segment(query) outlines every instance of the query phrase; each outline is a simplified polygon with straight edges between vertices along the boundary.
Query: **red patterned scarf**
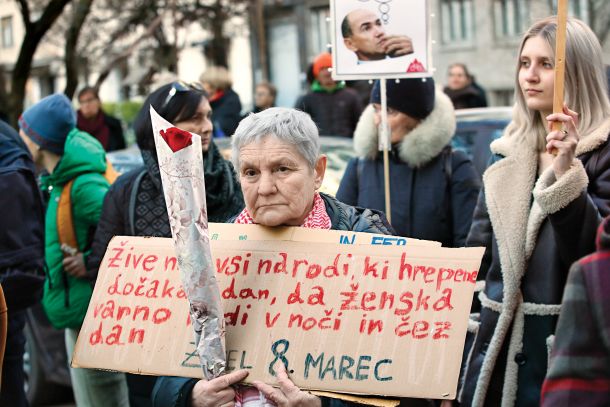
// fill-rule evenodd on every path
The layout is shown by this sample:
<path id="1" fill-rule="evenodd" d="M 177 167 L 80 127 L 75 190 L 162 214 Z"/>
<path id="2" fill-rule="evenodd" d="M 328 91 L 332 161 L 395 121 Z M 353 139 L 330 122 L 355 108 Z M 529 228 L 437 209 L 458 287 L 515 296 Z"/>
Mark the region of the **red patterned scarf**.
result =
<path id="1" fill-rule="evenodd" d="M 315 193 L 314 198 L 314 204 L 312 209 L 300 227 L 316 229 L 331 229 L 331 221 L 326 211 L 324 202 L 319 193 Z M 241 224 L 253 224 L 254 222 L 247 209 L 246 207 L 236 219 L 234 223 Z"/>

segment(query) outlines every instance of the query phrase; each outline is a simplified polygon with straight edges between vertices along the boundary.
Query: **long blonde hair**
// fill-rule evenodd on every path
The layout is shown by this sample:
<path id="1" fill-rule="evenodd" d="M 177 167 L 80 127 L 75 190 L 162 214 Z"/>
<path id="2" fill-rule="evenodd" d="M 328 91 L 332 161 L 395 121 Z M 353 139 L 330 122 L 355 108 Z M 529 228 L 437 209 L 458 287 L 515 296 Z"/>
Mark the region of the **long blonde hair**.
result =
<path id="1" fill-rule="evenodd" d="M 574 18 L 569 18 L 567 23 L 566 46 L 564 98 L 565 102 L 570 109 L 579 113 L 579 122 L 578 129 L 581 136 L 585 136 L 599 126 L 604 119 L 610 117 L 610 101 L 608 97 L 608 85 L 602 55 L 602 48 L 597 38 L 591 29 L 583 22 Z M 512 121 L 504 132 L 507 137 L 517 137 L 539 152 L 545 149 L 547 131 L 540 113 L 527 107 L 519 82 L 520 58 L 525 42 L 531 37 L 540 37 L 546 41 L 551 49 L 553 60 L 555 56 L 555 47 L 557 23 L 556 15 L 535 22 L 524 35 L 519 48 L 519 55 L 515 77 L 515 104 Z"/>

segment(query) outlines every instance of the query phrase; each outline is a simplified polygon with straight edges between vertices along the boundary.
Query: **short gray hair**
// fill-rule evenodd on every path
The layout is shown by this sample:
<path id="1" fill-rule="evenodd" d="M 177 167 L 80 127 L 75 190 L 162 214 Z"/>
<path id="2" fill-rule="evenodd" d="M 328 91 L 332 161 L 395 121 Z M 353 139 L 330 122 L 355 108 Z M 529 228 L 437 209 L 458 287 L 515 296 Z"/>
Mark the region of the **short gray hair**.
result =
<path id="1" fill-rule="evenodd" d="M 241 149 L 248 144 L 259 141 L 266 136 L 272 136 L 285 143 L 294 145 L 297 150 L 307 161 L 312 169 L 315 168 L 320 152 L 319 132 L 314 122 L 308 114 L 292 108 L 273 107 L 255 114 L 251 113 L 240 122 L 232 138 L 232 162 L 238 173 L 240 168 L 239 155 Z"/>

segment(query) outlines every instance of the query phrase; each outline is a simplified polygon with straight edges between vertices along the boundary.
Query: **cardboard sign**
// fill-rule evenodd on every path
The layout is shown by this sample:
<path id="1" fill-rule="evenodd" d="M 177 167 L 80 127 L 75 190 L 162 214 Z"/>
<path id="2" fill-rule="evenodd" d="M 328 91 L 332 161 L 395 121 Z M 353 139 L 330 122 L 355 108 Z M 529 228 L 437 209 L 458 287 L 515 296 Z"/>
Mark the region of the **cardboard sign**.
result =
<path id="1" fill-rule="evenodd" d="M 219 235 L 211 244 L 225 313 L 228 369 L 250 369 L 248 381 L 259 380 L 274 383 L 273 370 L 278 363 L 287 364 L 291 379 L 301 388 L 347 393 L 438 398 L 454 398 L 471 301 L 483 248 L 450 249 L 427 243 L 398 245 L 343 244 L 336 241 L 344 232 L 283 228 L 278 233 L 283 236 L 307 233 L 309 241 L 270 239 L 269 229 L 248 225 L 227 225 L 223 233 L 214 225 L 210 231 Z M 117 236 L 111 241 L 103 261 L 90 305 L 76 345 L 73 366 L 115 370 L 145 374 L 203 377 L 193 345 L 193 335 L 188 315 L 188 304 L 181 286 L 171 239 Z M 355 242 L 366 234 L 350 234 Z M 225 234 L 229 240 L 219 240 Z M 258 234 L 263 240 L 253 240 Z"/>
<path id="2" fill-rule="evenodd" d="M 425 0 L 401 0 L 397 2 L 373 0 L 331 0 L 331 9 L 333 57 L 333 78 L 337 80 L 419 77 L 429 77 L 433 75 L 432 62 L 429 2 Z"/>

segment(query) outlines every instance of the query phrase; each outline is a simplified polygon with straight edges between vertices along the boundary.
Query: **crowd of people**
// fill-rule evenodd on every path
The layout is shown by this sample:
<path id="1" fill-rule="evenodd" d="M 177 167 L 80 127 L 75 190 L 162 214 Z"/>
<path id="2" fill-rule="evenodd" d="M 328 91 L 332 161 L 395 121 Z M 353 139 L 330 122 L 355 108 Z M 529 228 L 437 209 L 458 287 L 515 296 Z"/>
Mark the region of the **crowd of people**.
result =
<path id="1" fill-rule="evenodd" d="M 74 112 L 71 101 L 61 93 L 49 96 L 22 112 L 18 131 L 0 122 L 0 187 L 15 199 L 0 202 L 0 210 L 8 215 L 0 228 L 0 239 L 7 244 L 0 255 L 0 281 L 8 295 L 9 333 L 2 375 L 1 405 L 27 406 L 23 386 L 24 309 L 40 300 L 53 327 L 65 330 L 65 345 L 70 358 L 88 305 L 106 247 L 114 235 L 171 237 L 152 130 L 150 106 L 176 127 L 201 135 L 208 221 L 355 231 L 439 241 L 446 247 L 478 246 L 486 248 L 479 274 L 480 289 L 472 305 L 472 318 L 463 351 L 457 401 L 402 400 L 401 405 L 482 406 L 601 406 L 610 404 L 609 326 L 604 311 L 610 304 L 606 293 L 610 223 L 602 220 L 610 214 L 610 99 L 600 43 L 589 27 L 577 19 L 568 19 L 564 111 L 553 113 L 555 18 L 551 17 L 533 23 L 521 40 L 515 72 L 515 102 L 513 116 L 502 137 L 491 144 L 492 158 L 481 182 L 468 156 L 450 146 L 456 126 L 455 109 L 486 106 L 485 95 L 463 63 L 450 65 L 447 86 L 441 90 L 432 78 L 412 78 L 388 82 L 386 92 L 391 148 L 389 160 L 391 199 L 390 223 L 384 213 L 384 166 L 378 143 L 381 115 L 381 85 L 375 81 L 365 107 L 357 91 L 331 79 L 331 54 L 321 54 L 311 63 L 311 89 L 290 108 L 274 107 L 278 90 L 266 81 L 256 86 L 254 111 L 244 116 L 226 68 L 207 69 L 197 83 L 174 82 L 161 86 L 148 95 L 133 125 L 144 165 L 115 179 L 104 152 L 125 147 L 121 124 L 103 112 L 96 88 L 83 88 L 78 95 L 79 110 Z M 350 403 L 313 395 L 296 387 L 282 368 L 277 373 L 277 383 L 255 382 L 253 387 L 233 386 L 247 377 L 248 370 L 237 370 L 214 380 L 145 376 L 71 367 L 74 396 L 78 406 L 230 406 L 256 400 L 275 406 L 344 406 Z M 322 134 L 352 138 L 356 155 L 348 164 L 335 197 L 320 192 L 328 160 L 319 147 Z M 231 137 L 231 160 L 224 159 L 215 144 L 216 137 Z"/>

